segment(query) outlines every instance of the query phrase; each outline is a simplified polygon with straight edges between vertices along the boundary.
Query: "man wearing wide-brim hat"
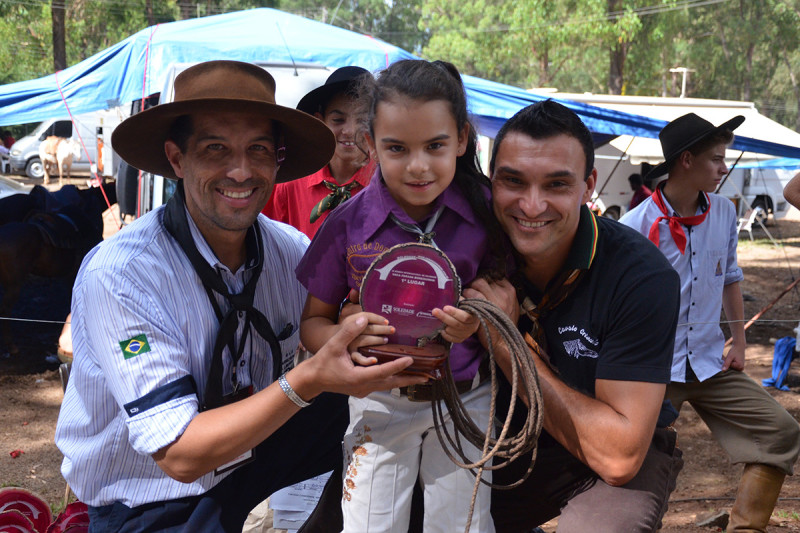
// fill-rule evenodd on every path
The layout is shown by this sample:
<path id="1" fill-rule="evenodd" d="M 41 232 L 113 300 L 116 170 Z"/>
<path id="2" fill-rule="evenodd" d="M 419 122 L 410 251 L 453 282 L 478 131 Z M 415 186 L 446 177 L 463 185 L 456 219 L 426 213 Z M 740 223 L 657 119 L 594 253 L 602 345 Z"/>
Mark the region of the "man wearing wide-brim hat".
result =
<path id="1" fill-rule="evenodd" d="M 665 395 L 679 411 L 684 402 L 690 403 L 734 462 L 745 464 L 727 531 L 765 532 L 786 474 L 792 474 L 792 467 L 800 452 L 800 425 L 762 387 L 743 373 L 746 343 L 743 322 L 743 305 L 740 285 L 743 275 L 735 260 L 738 237 L 736 211 L 731 201 L 714 193 L 728 170 L 725 163 L 726 146 L 733 140 L 733 132 L 745 119 L 740 115 L 717 126 L 690 112 L 669 123 L 659 134 L 665 161 L 651 171 L 650 176 L 657 177 L 667 173 L 668 177 L 647 200 L 625 215 L 620 221 L 647 236 L 664 254 L 681 277 L 681 303 L 673 358 L 671 382 Z M 719 324 L 720 306 L 724 311 L 733 340 L 730 349 L 724 353 L 725 338 Z"/>
<path id="2" fill-rule="evenodd" d="M 79 499 L 89 505 L 92 531 L 241 531 L 247 512 L 275 490 L 329 470 L 341 459 L 341 438 L 348 421 L 346 397 L 338 393 L 358 395 L 416 383 L 423 379 L 396 376 L 411 360 L 372 367 L 354 367 L 345 346 L 367 325 L 352 323 L 311 359 L 294 366 L 299 320 L 306 295 L 293 273 L 309 241 L 300 232 L 258 214 L 276 181 L 289 181 L 313 172 L 329 161 L 335 143 L 328 127 L 310 115 L 275 104 L 275 81 L 265 70 L 250 64 L 231 61 L 211 61 L 188 68 L 175 79 L 174 101 L 151 108 L 122 122 L 112 137 L 113 148 L 132 166 L 178 180 L 177 192 L 166 204 L 141 218 L 89 253 L 76 279 L 72 312 L 74 361 L 56 432 L 56 443 L 65 455 L 62 472 Z"/>
<path id="3" fill-rule="evenodd" d="M 367 151 L 359 142 L 362 112 L 359 108 L 357 94 L 359 85 L 365 76 L 372 76 L 367 70 L 357 66 L 345 66 L 334 71 L 323 85 L 312 90 L 299 101 L 297 109 L 322 120 L 333 132 L 336 142 L 336 149 L 330 161 L 316 172 L 292 182 L 278 184 L 274 189 L 273 194 L 263 211 L 270 218 L 289 224 L 303 232 L 311 239 L 332 210 L 367 186 L 375 169 L 375 162 L 371 160 Z"/>

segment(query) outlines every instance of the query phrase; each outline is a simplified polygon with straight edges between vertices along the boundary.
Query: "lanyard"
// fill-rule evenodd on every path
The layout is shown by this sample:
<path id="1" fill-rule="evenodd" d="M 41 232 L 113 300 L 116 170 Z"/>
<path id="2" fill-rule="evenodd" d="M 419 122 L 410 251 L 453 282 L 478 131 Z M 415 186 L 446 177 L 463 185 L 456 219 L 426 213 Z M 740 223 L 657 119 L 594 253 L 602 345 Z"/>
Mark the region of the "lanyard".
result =
<path id="1" fill-rule="evenodd" d="M 437 222 L 445 207 L 441 206 L 428 220 L 424 231 L 418 226 L 414 224 L 405 223 L 395 216 L 394 213 L 390 213 L 391 220 L 399 227 L 408 232 L 413 233 L 418 235 L 418 243 L 429 244 L 438 250 L 438 247 L 433 240 L 436 234 L 434 230 L 435 225 Z"/>

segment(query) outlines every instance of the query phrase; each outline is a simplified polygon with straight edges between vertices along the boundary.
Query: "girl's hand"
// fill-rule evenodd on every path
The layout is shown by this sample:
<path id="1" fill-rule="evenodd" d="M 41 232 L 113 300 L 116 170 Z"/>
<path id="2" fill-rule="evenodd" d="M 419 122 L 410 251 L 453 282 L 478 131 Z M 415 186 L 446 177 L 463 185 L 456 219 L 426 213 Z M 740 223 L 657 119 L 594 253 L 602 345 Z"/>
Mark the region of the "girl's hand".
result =
<path id="1" fill-rule="evenodd" d="M 368 323 L 365 329 L 352 341 L 348 345 L 348 351 L 350 352 L 352 361 L 357 365 L 368 366 L 377 363 L 377 359 L 373 357 L 368 357 L 364 356 L 358 352 L 359 347 L 385 344 L 389 341 L 386 336 L 395 333 L 395 328 L 389 325 L 388 320 L 379 315 L 362 311 L 348 316 L 340 321 L 342 326 L 352 323 L 362 317 L 366 318 Z"/>
<path id="2" fill-rule="evenodd" d="M 441 334 L 444 339 L 449 342 L 458 343 L 462 342 L 474 334 L 478 329 L 480 322 L 477 317 L 465 311 L 452 306 L 446 306 L 442 309 L 434 309 L 432 314 L 442 322 L 446 326 Z"/>
<path id="3" fill-rule="evenodd" d="M 345 302 L 341 307 L 338 320 L 338 324 L 342 324 L 344 320 L 355 314 L 364 311 L 360 303 L 360 297 L 359 292 L 354 289 L 351 289 Z"/>

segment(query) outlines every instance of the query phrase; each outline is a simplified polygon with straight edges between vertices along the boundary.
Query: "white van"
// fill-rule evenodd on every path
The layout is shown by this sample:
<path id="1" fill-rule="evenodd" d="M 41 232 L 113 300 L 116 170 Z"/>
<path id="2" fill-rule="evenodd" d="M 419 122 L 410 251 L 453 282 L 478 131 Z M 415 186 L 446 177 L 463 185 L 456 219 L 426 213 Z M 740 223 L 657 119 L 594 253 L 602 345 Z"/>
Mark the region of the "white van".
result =
<path id="1" fill-rule="evenodd" d="M 283 62 L 256 62 L 254 63 L 268 71 L 276 81 L 276 103 L 288 107 L 295 108 L 300 99 L 310 91 L 324 84 L 328 77 L 335 69 L 316 64 L 302 63 L 295 64 Z M 125 182 L 138 178 L 138 172 L 131 168 L 132 172 L 120 172 L 117 187 L 118 200 L 121 206 L 137 206 L 136 213 L 131 209 L 123 209 L 124 214 L 140 216 L 165 203 L 172 195 L 175 189 L 176 181 L 142 171 L 141 186 L 126 186 Z M 178 74 L 196 63 L 178 63 L 170 65 L 165 85 L 160 94 L 159 104 L 171 102 L 174 98 L 174 79 Z M 138 190 L 137 202 L 133 202 L 124 197 Z"/>
<path id="2" fill-rule="evenodd" d="M 102 175 L 113 176 L 120 159 L 114 156 L 110 148 L 110 137 L 113 130 L 125 117 L 119 107 L 74 116 L 75 127 L 70 119 L 49 119 L 39 124 L 32 133 L 17 140 L 11 148 L 9 155 L 9 166 L 12 173 L 24 174 L 33 179 L 40 179 L 44 176 L 43 166 L 39 157 L 39 145 L 50 135 L 76 140 L 81 146 L 81 157 L 73 161 L 72 172 L 85 173 L 97 171 L 90 166 L 93 164 L 103 169 Z M 102 164 L 97 160 L 98 146 L 98 137 L 102 140 Z"/>

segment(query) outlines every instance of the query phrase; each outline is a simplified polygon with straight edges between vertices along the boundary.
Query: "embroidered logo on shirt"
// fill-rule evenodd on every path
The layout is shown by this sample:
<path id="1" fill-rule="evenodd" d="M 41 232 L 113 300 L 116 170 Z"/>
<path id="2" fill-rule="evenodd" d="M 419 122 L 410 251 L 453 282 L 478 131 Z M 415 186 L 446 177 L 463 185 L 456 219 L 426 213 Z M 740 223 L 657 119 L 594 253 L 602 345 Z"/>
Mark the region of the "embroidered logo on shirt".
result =
<path id="1" fill-rule="evenodd" d="M 389 248 L 377 242 L 369 242 L 367 243 L 350 245 L 346 251 L 346 260 L 350 270 L 350 278 L 355 284 L 356 288 L 360 287 L 364 275 L 369 266 L 375 258 Z"/>
<path id="2" fill-rule="evenodd" d="M 121 341 L 119 343 L 123 353 L 124 359 L 129 359 L 144 353 L 151 351 L 146 335 L 142 334 L 127 340 Z"/>
<path id="3" fill-rule="evenodd" d="M 576 359 L 583 357 L 596 358 L 598 357 L 598 352 L 586 347 L 580 339 L 572 340 L 564 341 L 563 344 L 564 348 L 568 355 Z"/>
<path id="4" fill-rule="evenodd" d="M 717 268 L 716 266 L 715 276 L 720 276 L 723 274 L 721 266 L 721 260 L 718 259 Z"/>

